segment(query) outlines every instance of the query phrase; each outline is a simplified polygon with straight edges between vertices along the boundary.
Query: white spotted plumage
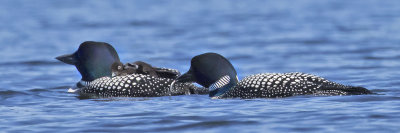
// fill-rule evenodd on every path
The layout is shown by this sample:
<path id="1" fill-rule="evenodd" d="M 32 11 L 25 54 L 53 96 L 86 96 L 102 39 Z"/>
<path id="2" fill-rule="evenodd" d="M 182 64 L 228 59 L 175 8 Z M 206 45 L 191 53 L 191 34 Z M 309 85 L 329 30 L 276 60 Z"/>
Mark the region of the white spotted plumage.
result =
<path id="1" fill-rule="evenodd" d="M 171 87 L 171 83 L 176 80 L 165 78 L 160 78 L 147 75 L 137 74 L 130 74 L 132 75 L 109 77 L 102 77 L 90 82 L 84 81 L 78 82 L 85 87 L 80 88 L 80 93 L 85 94 L 95 94 L 101 97 L 151 97 L 173 95 L 177 95 L 190 94 L 190 91 L 193 91 L 193 89 L 201 89 L 189 83 L 175 83 L 173 87 Z M 195 90 L 198 91 L 204 91 L 202 90 Z"/>
<path id="2" fill-rule="evenodd" d="M 239 83 L 222 95 L 216 98 L 231 98 L 238 97 L 247 99 L 248 98 L 269 98 L 286 97 L 300 95 L 317 95 L 322 96 L 341 95 L 364 94 L 369 94 L 370 92 L 364 88 L 359 87 L 347 86 L 326 80 L 326 79 L 313 75 L 309 74 L 296 72 L 297 73 L 265 73 L 248 76 L 243 79 Z"/>

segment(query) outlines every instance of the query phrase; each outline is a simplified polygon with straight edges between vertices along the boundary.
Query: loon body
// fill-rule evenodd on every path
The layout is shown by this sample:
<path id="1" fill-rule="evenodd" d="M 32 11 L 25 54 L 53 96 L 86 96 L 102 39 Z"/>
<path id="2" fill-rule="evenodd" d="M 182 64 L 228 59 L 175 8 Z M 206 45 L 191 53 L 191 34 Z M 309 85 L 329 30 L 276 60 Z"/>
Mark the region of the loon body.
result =
<path id="1" fill-rule="evenodd" d="M 275 98 L 302 95 L 330 96 L 339 95 L 352 95 L 371 94 L 371 92 L 365 88 L 361 87 L 348 86 L 333 82 L 314 75 L 303 73 L 265 73 L 248 76 L 239 82 L 236 71 L 230 62 L 224 57 L 215 53 L 205 53 L 192 58 L 190 70 L 186 73 L 177 78 L 178 82 L 196 82 L 205 87 L 209 88 L 209 96 L 213 98 L 241 98 L 245 99 L 256 98 Z"/>
<path id="2" fill-rule="evenodd" d="M 160 69 L 161 73 L 167 70 L 174 71 L 173 69 L 157 68 L 153 67 L 150 65 L 144 67 L 149 67 L 150 70 L 138 68 L 145 66 L 139 62 L 136 64 L 140 66 L 125 65 L 123 69 L 130 69 L 134 71 L 121 71 L 113 75 L 113 71 L 119 71 L 118 68 L 120 62 L 118 54 L 110 44 L 101 42 L 86 41 L 82 43 L 76 52 L 55 58 L 67 64 L 75 65 L 82 77 L 81 81 L 77 83 L 78 93 L 82 95 L 87 95 L 95 97 L 152 97 L 173 95 L 196 94 L 201 94 L 208 93 L 208 90 L 194 86 L 193 84 L 187 83 L 174 83 L 177 76 L 171 78 L 159 76 L 155 76 L 145 72 L 152 71 L 156 72 Z M 114 66 L 116 66 L 117 70 L 112 70 Z"/>
<path id="3" fill-rule="evenodd" d="M 180 95 L 191 94 L 202 94 L 206 93 L 206 90 L 197 87 L 192 84 L 182 83 L 174 83 L 175 81 L 174 79 L 166 78 L 159 78 L 148 75 L 138 74 L 130 74 L 130 75 L 110 77 L 102 77 L 90 82 L 81 81 L 77 84 L 83 85 L 83 87 L 80 91 L 80 93 L 88 95 L 93 95 L 101 97 L 151 97 Z"/>

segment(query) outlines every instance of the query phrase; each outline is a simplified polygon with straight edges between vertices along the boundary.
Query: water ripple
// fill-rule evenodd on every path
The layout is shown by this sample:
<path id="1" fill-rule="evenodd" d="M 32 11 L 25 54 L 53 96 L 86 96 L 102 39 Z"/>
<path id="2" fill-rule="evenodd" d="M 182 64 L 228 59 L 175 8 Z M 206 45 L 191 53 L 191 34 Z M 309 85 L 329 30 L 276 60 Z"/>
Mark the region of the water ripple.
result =
<path id="1" fill-rule="evenodd" d="M 177 126 L 165 128 L 154 129 L 153 131 L 177 131 L 189 129 L 208 129 L 216 127 L 232 126 L 239 125 L 251 125 L 258 124 L 258 122 L 254 121 L 232 121 L 222 120 L 218 120 L 216 121 L 211 121 L 199 122 Z"/>

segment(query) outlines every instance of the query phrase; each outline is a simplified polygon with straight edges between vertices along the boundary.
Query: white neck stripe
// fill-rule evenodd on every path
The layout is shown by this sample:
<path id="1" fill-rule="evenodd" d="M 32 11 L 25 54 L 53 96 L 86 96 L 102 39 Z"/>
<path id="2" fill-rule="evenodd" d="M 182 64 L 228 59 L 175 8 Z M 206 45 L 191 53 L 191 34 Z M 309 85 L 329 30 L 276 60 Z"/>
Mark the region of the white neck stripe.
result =
<path id="1" fill-rule="evenodd" d="M 226 85 L 230 82 L 230 77 L 227 75 L 224 76 L 218 80 L 218 81 L 214 83 L 209 87 L 209 91 L 212 91 L 216 89 L 221 88 Z"/>

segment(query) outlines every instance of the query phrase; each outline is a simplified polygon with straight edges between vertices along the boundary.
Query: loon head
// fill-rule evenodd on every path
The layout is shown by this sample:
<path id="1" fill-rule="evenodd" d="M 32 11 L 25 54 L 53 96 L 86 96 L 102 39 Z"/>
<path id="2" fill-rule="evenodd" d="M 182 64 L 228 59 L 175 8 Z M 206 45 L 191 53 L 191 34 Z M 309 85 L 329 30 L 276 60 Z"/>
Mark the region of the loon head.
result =
<path id="1" fill-rule="evenodd" d="M 120 62 L 119 56 L 118 55 L 116 51 L 110 44 L 102 42 L 86 41 L 81 44 L 76 52 L 56 57 L 58 60 L 67 64 L 75 65 L 75 66 L 81 74 L 83 82 L 84 81 L 92 81 L 98 78 L 107 76 L 112 77 L 111 66 L 114 62 Z"/>
<path id="2" fill-rule="evenodd" d="M 124 72 L 126 71 L 124 67 L 124 63 L 123 65 L 122 62 L 117 61 L 115 62 L 111 65 L 112 77 L 116 76 L 120 76 L 128 73 Z"/>
<path id="3" fill-rule="evenodd" d="M 178 77 L 177 80 L 179 82 L 195 82 L 205 87 L 210 89 L 210 97 L 219 96 L 223 94 L 238 83 L 237 73 L 232 64 L 223 56 L 216 53 L 203 53 L 205 54 L 198 55 L 192 58 L 191 62 L 191 66 L 188 72 Z"/>

